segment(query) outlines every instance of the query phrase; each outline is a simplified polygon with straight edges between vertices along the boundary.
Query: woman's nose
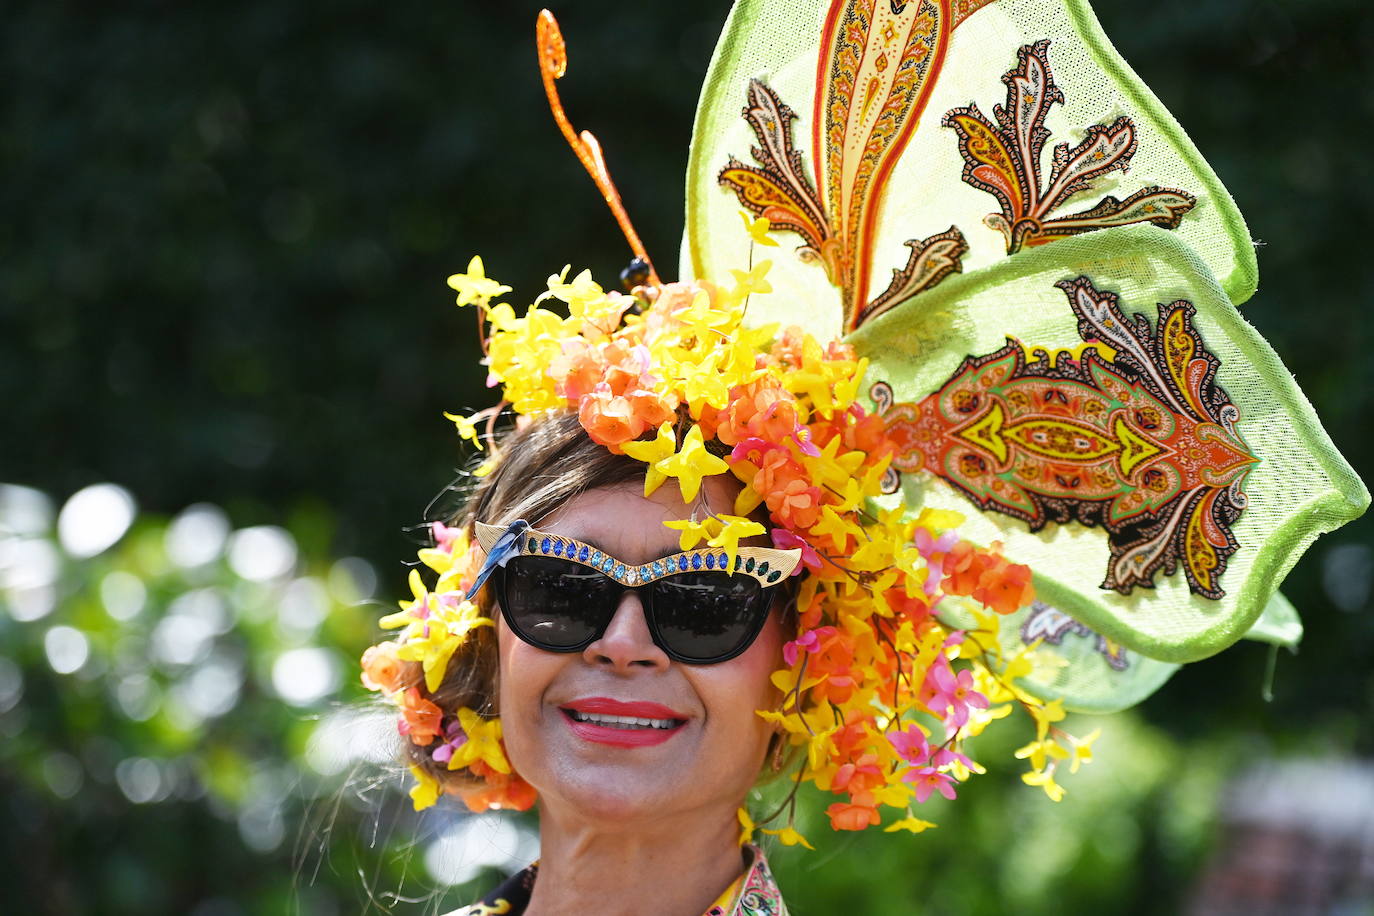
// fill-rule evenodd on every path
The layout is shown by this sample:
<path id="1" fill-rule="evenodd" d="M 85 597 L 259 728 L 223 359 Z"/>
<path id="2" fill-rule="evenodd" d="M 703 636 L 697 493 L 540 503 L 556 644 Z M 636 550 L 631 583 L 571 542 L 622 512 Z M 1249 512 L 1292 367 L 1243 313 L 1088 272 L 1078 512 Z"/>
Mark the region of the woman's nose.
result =
<path id="1" fill-rule="evenodd" d="M 584 659 L 590 663 L 625 672 L 643 668 L 663 668 L 671 662 L 660 647 L 653 642 L 642 604 L 634 592 L 626 591 L 623 596 L 605 632 L 584 650 Z"/>

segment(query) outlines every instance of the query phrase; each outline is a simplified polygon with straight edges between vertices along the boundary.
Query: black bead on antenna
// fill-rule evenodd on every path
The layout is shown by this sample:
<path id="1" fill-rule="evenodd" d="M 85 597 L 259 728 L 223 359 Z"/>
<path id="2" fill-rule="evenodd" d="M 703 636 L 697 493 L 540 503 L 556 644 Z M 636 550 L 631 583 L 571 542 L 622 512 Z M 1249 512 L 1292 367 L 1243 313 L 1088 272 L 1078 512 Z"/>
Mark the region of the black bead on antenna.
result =
<path id="1" fill-rule="evenodd" d="M 627 267 L 620 272 L 620 279 L 625 292 L 633 291 L 636 287 L 648 284 L 652 269 L 648 260 L 642 257 L 637 256 L 632 259 Z"/>

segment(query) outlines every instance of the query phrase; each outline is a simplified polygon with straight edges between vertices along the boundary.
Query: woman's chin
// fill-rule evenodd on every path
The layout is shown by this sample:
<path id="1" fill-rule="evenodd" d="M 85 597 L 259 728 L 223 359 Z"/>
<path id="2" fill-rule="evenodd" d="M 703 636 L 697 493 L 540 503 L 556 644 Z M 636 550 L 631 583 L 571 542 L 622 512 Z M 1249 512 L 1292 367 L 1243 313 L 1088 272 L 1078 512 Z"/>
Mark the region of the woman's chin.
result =
<path id="1" fill-rule="evenodd" d="M 672 779 L 663 779 L 663 773 L 641 773 L 625 767 L 578 767 L 575 771 L 562 773 L 556 784 L 540 792 L 544 809 L 557 816 L 569 816 L 583 823 L 607 825 L 620 828 L 644 822 L 660 822 L 676 807 L 674 802 L 682 797 L 680 791 L 675 793 Z"/>

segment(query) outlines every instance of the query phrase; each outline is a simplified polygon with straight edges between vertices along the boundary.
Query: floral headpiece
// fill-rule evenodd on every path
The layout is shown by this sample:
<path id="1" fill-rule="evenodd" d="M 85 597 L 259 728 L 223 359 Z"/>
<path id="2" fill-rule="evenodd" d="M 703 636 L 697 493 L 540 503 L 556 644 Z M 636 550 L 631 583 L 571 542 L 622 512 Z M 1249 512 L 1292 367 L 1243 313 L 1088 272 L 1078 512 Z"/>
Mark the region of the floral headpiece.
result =
<path id="1" fill-rule="evenodd" d="M 661 283 L 628 222 L 593 137 L 572 131 L 553 87 L 566 65 L 561 36 L 547 12 L 539 20 L 544 82 L 558 123 L 611 206 L 637 256 L 638 285 L 620 294 L 564 269 L 523 315 L 499 300 L 509 289 L 486 277 L 479 257 L 450 281 L 461 305 L 479 309 L 490 381 L 518 417 L 574 412 L 592 440 L 644 463 L 646 495 L 672 477 L 690 502 L 706 476 L 730 474 L 742 485 L 732 513 L 680 523 L 682 550 L 766 534 L 776 547 L 802 551 L 797 630 L 784 646 L 780 709 L 760 711 L 797 751 L 793 780 L 835 794 L 827 812 L 834 829 L 925 830 L 918 805 L 981 772 L 969 740 L 1018 708 L 1036 724 L 1024 780 L 1059 798 L 1058 774 L 1091 759 L 1091 744 L 1058 728 L 1066 709 L 1119 709 L 1149 694 L 1181 663 L 1219 650 L 1244 635 L 1292 643 L 1301 626 L 1275 586 L 1315 535 L 1363 512 L 1369 495 L 1334 449 L 1277 357 L 1234 310 L 1254 289 L 1253 255 L 1234 204 L 1181 131 L 1118 59 L 1081 0 L 884 3 L 861 0 L 740 0 L 732 12 L 702 93 L 689 168 L 687 268 L 698 280 Z M 402 706 L 401 731 L 451 769 L 467 768 L 487 786 L 469 805 L 527 808 L 534 796 L 503 755 L 499 721 L 462 708 L 450 719 L 430 700 L 459 644 L 492 620 L 465 599 L 478 565 L 465 533 L 435 525 L 436 546 L 419 557 L 439 578 L 431 590 L 412 572 L 413 599 L 381 623 L 402 632 L 364 656 L 364 681 Z M 1119 114 L 1044 155 L 1049 112 L 1072 96 L 1059 86 L 1089 87 Z M 896 231 L 953 220 L 951 228 L 906 242 L 907 264 L 874 296 L 872 268 L 902 246 Z M 1006 101 L 988 117 L 966 99 L 1006 65 Z M 785 99 L 810 99 L 814 182 Z M 817 34 L 812 60 L 778 60 L 779 35 Z M 500 408 L 451 419 L 476 447 Z M 796 258 L 759 259 L 783 231 L 801 238 Z M 398 680 L 397 659 L 421 663 L 425 689 Z M 433 802 L 439 787 L 417 767 L 416 807 Z M 1151 179 L 1105 189 L 1134 159 Z M 791 823 L 765 831 L 805 844 Z M 1154 319 L 1131 309 L 1161 301 Z M 730 154 L 750 147 L 756 166 Z M 986 194 L 1001 208 L 984 219 Z M 765 323 L 781 316 L 810 328 Z M 963 232 L 985 223 L 991 237 Z"/>

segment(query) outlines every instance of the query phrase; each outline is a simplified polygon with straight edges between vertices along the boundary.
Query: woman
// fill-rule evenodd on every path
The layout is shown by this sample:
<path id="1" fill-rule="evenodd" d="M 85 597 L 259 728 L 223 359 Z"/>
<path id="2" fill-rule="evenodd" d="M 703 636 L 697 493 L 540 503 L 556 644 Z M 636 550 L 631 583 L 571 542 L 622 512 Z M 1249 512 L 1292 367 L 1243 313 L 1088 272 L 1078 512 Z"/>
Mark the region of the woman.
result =
<path id="1" fill-rule="evenodd" d="M 630 294 L 607 293 L 587 275 L 550 277 L 548 292 L 519 317 L 477 258 L 449 284 L 482 314 L 484 360 L 503 403 L 454 423 L 475 446 L 507 405 L 517 424 L 480 466 L 472 503 L 453 527 L 437 525 L 401 610 L 380 622 L 399 634 L 364 654 L 364 682 L 398 704 L 419 808 L 456 793 L 473 809 L 540 807 L 543 860 L 469 912 L 783 913 L 741 800 L 762 772 L 785 771 L 794 793 L 759 828 L 788 845 L 810 845 L 794 824 L 795 789 L 808 781 L 827 796 L 832 829 L 926 830 L 916 810 L 936 793 L 951 800 L 978 767 L 965 743 L 1016 710 L 1035 723 L 1022 780 L 1059 799 L 1058 775 L 1091 759 L 1090 743 L 1060 729 L 1067 704 L 1101 711 L 1137 703 L 1181 662 L 1220 650 L 1254 625 L 1282 575 L 1313 536 L 1361 513 L 1369 497 L 1334 451 L 1282 365 L 1231 305 L 1254 291 L 1253 253 L 1234 205 L 1182 134 L 1112 51 L 1082 2 L 742 0 L 733 11 L 702 97 L 689 172 L 688 259 L 700 280 L 663 284 L 643 254 L 592 138 L 571 129 L 553 86 L 567 65 L 561 35 L 546 12 L 538 29 L 544 83 L 558 123 L 614 210 L 638 258 L 623 276 Z M 1050 110 L 1079 97 L 1120 114 L 1045 153 Z M 958 89 L 989 84 L 1006 95 L 990 117 L 937 91 L 947 74 Z M 909 258 L 881 293 L 873 283 L 910 227 L 949 225 L 948 230 L 904 242 Z M 787 232 L 803 243 L 776 268 L 757 254 Z M 1164 184 L 1102 183 L 1134 160 Z M 842 330 L 844 339 L 758 323 L 771 317 Z M 883 195 L 900 176 L 924 182 L 921 195 Z M 1036 601 L 1029 568 L 1009 558 L 1031 558 L 1052 605 Z M 797 110 L 808 111 L 811 151 L 796 146 Z"/>
<path id="2" fill-rule="evenodd" d="M 485 899 L 493 909 L 506 899 L 519 912 L 603 912 L 611 887 L 621 913 L 731 913 L 748 884 L 749 912 L 784 913 L 761 854 L 753 846 L 740 853 L 736 813 L 764 766 L 776 730 L 753 712 L 777 707 L 780 696 L 768 678 L 780 664 L 785 605 L 775 586 L 764 598 L 762 625 L 737 655 L 715 664 L 687 664 L 668 656 L 649 631 L 641 598 L 631 590 L 619 590 L 605 627 L 576 651 L 549 651 L 519 637 L 496 609 L 496 676 L 486 709 L 500 709 L 503 737 L 512 765 L 541 796 L 541 863 L 537 873 L 523 872 Z M 731 513 L 736 489 L 719 477 L 707 481 L 690 505 L 672 485 L 643 497 L 643 465 L 593 443 L 577 423 L 566 417 L 530 426 L 501 445 L 510 458 L 482 482 L 467 515 L 505 525 L 516 516 L 533 520 L 538 533 L 576 539 L 638 566 L 680 553 L 678 533 L 663 524 Z M 502 592 L 517 589 L 518 560 L 498 572 Z M 491 670 L 488 663 L 452 668 L 456 680 L 469 670 Z M 581 566 L 604 583 L 608 577 Z"/>

